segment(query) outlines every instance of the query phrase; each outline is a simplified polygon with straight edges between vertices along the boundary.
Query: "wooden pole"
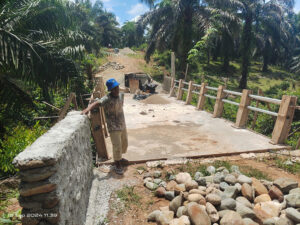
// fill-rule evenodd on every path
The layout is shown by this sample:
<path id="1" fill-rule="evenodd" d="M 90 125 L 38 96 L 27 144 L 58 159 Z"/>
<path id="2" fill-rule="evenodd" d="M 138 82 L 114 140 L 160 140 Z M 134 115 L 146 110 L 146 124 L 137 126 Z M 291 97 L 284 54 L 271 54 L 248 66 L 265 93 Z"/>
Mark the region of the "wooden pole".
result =
<path id="1" fill-rule="evenodd" d="M 244 89 L 242 93 L 242 95 L 238 111 L 235 126 L 237 128 L 245 128 L 247 123 L 249 113 L 249 109 L 247 108 L 251 103 L 251 99 L 249 96 L 251 93 L 251 91 L 246 89 Z"/>
<path id="2" fill-rule="evenodd" d="M 289 96 L 285 95 L 282 97 L 282 101 L 279 110 L 278 115 L 272 135 L 272 138 L 271 143 L 274 144 L 283 144 L 287 137 L 290 130 L 293 119 L 296 106 L 297 102 L 297 97 L 295 96 Z"/>
<path id="3" fill-rule="evenodd" d="M 190 104 L 192 99 L 193 94 L 192 91 L 194 90 L 193 81 L 190 81 L 189 84 L 188 92 L 186 100 L 186 104 Z"/>
<path id="4" fill-rule="evenodd" d="M 183 89 L 184 83 L 183 85 L 183 81 L 181 78 L 179 81 L 178 93 L 177 96 L 177 100 L 182 100 L 183 92 L 182 87 Z"/>
<path id="5" fill-rule="evenodd" d="M 175 53 L 173 52 L 171 52 L 171 76 L 175 78 L 175 72 L 176 74 L 175 66 L 175 62 L 176 58 L 175 57 Z"/>
<path id="6" fill-rule="evenodd" d="M 222 85 L 220 85 L 218 89 L 216 102 L 215 103 L 214 109 L 213 118 L 217 118 L 222 117 L 223 110 L 224 106 L 224 102 L 221 100 L 224 99 L 225 95 L 224 90 L 226 88 Z"/>
<path id="7" fill-rule="evenodd" d="M 206 99 L 205 95 L 207 91 L 206 87 L 207 85 L 206 83 L 202 83 L 201 86 L 201 88 L 199 96 L 197 105 L 196 109 L 199 110 L 203 110 L 205 103 L 205 97 Z"/>
<path id="8" fill-rule="evenodd" d="M 50 104 L 45 101 L 43 101 L 41 102 L 49 106 L 58 111 L 62 110 L 60 109 L 55 106 Z"/>

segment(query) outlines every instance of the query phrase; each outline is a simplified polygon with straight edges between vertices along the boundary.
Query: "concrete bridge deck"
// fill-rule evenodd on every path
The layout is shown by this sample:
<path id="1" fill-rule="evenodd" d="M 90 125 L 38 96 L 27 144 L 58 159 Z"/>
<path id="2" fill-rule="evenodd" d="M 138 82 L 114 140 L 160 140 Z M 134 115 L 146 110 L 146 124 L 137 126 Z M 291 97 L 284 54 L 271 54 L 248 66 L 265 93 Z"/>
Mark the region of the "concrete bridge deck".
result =
<path id="1" fill-rule="evenodd" d="M 194 106 L 186 105 L 183 101 L 179 101 L 174 98 L 169 98 L 167 94 L 160 94 L 143 101 L 137 101 L 132 99 L 133 95 L 125 94 L 125 98 L 124 109 L 127 126 L 129 142 L 128 152 L 123 156 L 132 162 L 140 162 L 178 157 L 185 157 L 189 158 L 198 157 L 218 156 L 251 152 L 262 152 L 272 150 L 286 149 L 288 146 L 269 144 L 269 138 L 246 129 L 237 129 L 232 127 L 233 123 L 221 118 L 212 118 L 212 114 L 204 111 L 197 111 Z M 112 155 L 110 138 L 106 138 L 110 157 Z M 148 104 L 150 103 L 164 103 L 162 104 Z"/>

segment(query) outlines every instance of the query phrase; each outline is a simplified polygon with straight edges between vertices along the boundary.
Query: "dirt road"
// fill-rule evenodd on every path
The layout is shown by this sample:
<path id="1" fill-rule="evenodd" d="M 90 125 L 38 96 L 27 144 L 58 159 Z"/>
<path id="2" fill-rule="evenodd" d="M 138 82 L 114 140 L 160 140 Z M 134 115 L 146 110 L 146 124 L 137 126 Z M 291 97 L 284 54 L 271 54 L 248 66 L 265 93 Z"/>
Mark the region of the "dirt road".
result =
<path id="1" fill-rule="evenodd" d="M 111 62 L 116 62 L 126 67 L 120 70 L 115 70 L 112 68 L 110 68 L 104 71 L 97 74 L 96 73 L 96 77 L 99 76 L 103 76 L 104 80 L 105 81 L 111 78 L 115 78 L 121 85 L 121 86 L 125 86 L 124 83 L 124 74 L 132 72 L 140 72 L 142 71 L 142 67 L 146 64 L 141 55 L 141 57 L 140 57 L 134 52 L 128 48 L 124 48 L 126 49 L 121 49 L 119 53 L 117 54 L 112 54 L 108 57 L 108 61 Z"/>

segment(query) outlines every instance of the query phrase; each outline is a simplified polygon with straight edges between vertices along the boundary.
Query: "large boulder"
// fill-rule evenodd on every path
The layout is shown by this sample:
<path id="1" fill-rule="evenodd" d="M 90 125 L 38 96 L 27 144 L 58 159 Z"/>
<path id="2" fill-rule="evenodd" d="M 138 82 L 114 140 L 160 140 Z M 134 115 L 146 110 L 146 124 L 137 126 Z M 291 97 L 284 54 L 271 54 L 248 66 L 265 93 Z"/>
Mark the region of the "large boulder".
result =
<path id="1" fill-rule="evenodd" d="M 278 217 L 281 209 L 281 204 L 276 202 L 270 201 L 269 202 L 265 202 L 257 203 L 254 207 L 254 211 L 256 215 L 256 217 L 263 221 L 270 218 L 274 217 Z"/>
<path id="2" fill-rule="evenodd" d="M 204 208 L 199 205 L 200 204 L 194 203 L 192 202 L 187 205 L 187 209 L 188 215 L 192 223 L 192 224 L 197 225 L 211 225 L 211 221 L 209 217 Z"/>
<path id="3" fill-rule="evenodd" d="M 269 195 L 267 194 L 264 194 L 257 196 L 254 200 L 255 205 L 257 203 L 271 201 L 271 199 Z"/>
<path id="4" fill-rule="evenodd" d="M 237 202 L 236 205 L 236 212 L 243 218 L 250 218 L 254 219 L 256 216 L 254 211 L 248 207 L 241 203 Z"/>
<path id="5" fill-rule="evenodd" d="M 293 189 L 298 187 L 298 182 L 292 179 L 288 178 L 279 178 L 274 181 L 274 185 L 275 185 L 285 194 L 289 193 L 289 191 Z"/>
<path id="6" fill-rule="evenodd" d="M 170 210 L 174 212 L 175 214 L 180 206 L 181 206 L 183 198 L 182 199 L 182 194 L 180 194 L 180 195 L 176 197 L 171 201 L 169 206 Z"/>
<path id="7" fill-rule="evenodd" d="M 211 203 L 207 202 L 206 205 L 206 210 L 211 220 L 212 223 L 213 221 L 213 223 L 218 221 L 219 219 L 219 215 L 217 210 Z"/>
<path id="8" fill-rule="evenodd" d="M 216 206 L 220 205 L 221 201 L 221 197 L 219 195 L 215 194 L 208 194 L 206 197 L 206 201 L 209 202 L 215 206 Z"/>
<path id="9" fill-rule="evenodd" d="M 288 208 L 284 211 L 286 211 L 286 216 L 293 221 L 297 223 L 300 223 L 300 212 L 297 210 L 293 208 Z"/>
<path id="10" fill-rule="evenodd" d="M 226 213 L 223 217 L 220 222 L 220 225 L 244 225 L 244 223 L 241 217 L 238 213 L 233 211 L 230 211 Z"/>
<path id="11" fill-rule="evenodd" d="M 192 178 L 190 174 L 186 172 L 180 172 L 182 173 L 178 173 L 176 176 L 176 182 L 179 184 L 185 184 L 193 180 L 192 179 Z"/>
<path id="12" fill-rule="evenodd" d="M 285 196 L 285 201 L 286 199 L 287 204 L 289 207 L 300 208 L 300 194 L 298 193 L 291 193 L 293 194 L 289 194 Z"/>
<path id="13" fill-rule="evenodd" d="M 235 200 L 231 198 L 228 198 L 221 201 L 220 209 L 223 210 L 227 209 L 230 210 L 234 210 L 236 207 L 236 202 Z"/>
<path id="14" fill-rule="evenodd" d="M 241 193 L 242 191 L 242 195 L 250 201 L 253 201 L 254 195 L 254 191 L 252 187 L 252 185 L 251 187 L 248 183 L 244 183 L 242 186 Z"/>
<path id="15" fill-rule="evenodd" d="M 190 202 L 194 202 L 198 203 L 202 205 L 206 205 L 206 201 L 204 197 L 202 195 L 198 194 L 189 194 L 188 197 L 188 201 Z"/>
<path id="16" fill-rule="evenodd" d="M 252 186 L 255 192 L 256 196 L 258 196 L 264 194 L 268 194 L 268 190 L 267 189 L 260 181 L 255 178 L 252 178 Z"/>
<path id="17" fill-rule="evenodd" d="M 284 198 L 284 196 L 282 192 L 279 188 L 274 185 L 272 185 L 269 191 L 269 195 L 273 201 L 273 199 L 275 199 L 280 200 L 278 201 L 282 202 Z"/>

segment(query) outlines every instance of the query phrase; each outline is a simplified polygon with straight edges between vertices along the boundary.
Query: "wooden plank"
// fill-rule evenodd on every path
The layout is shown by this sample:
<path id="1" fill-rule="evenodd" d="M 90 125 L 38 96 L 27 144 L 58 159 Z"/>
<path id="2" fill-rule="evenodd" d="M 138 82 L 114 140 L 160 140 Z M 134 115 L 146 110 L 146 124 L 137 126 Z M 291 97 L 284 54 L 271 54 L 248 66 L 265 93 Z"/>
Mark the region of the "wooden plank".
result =
<path id="1" fill-rule="evenodd" d="M 205 99 L 206 99 L 205 95 L 207 91 L 207 87 L 206 89 L 207 84 L 203 82 L 201 85 L 201 88 L 198 101 L 196 109 L 199 110 L 203 110 L 205 103 Z"/>
<path id="2" fill-rule="evenodd" d="M 173 51 L 171 54 L 171 77 L 175 78 L 176 71 L 175 68 L 175 63 L 176 57 L 175 59 L 175 54 Z"/>
<path id="3" fill-rule="evenodd" d="M 80 95 L 80 103 L 83 110 L 85 107 L 83 100 L 82 95 Z"/>
<path id="4" fill-rule="evenodd" d="M 218 118 L 222 116 L 224 106 L 224 102 L 221 100 L 225 98 L 225 92 L 224 94 L 225 87 L 222 85 L 220 85 L 218 89 L 216 102 L 215 103 L 213 115 L 213 118 Z"/>
<path id="5" fill-rule="evenodd" d="M 70 96 L 67 101 L 60 113 L 57 122 L 61 121 L 65 116 L 67 112 L 68 108 L 69 110 L 70 105 L 73 100 L 74 96 L 75 98 L 75 93 L 72 92 L 70 95 Z"/>
<path id="6" fill-rule="evenodd" d="M 108 130 L 107 128 L 105 114 L 104 109 L 105 108 L 101 107 L 101 111 L 100 112 L 103 126 L 104 132 L 106 139 L 108 136 Z M 106 93 L 105 92 L 104 80 L 102 76 L 100 78 L 99 76 L 100 88 L 100 95 L 102 99 L 103 95 L 104 97 Z"/>
<path id="7" fill-rule="evenodd" d="M 188 92 L 186 100 L 186 104 L 190 104 L 192 99 L 193 94 L 192 91 L 194 90 L 193 81 L 190 81 L 189 84 Z"/>
<path id="8" fill-rule="evenodd" d="M 242 93 L 242 95 L 238 111 L 235 126 L 233 127 L 240 128 L 245 128 L 247 123 L 249 113 L 249 109 L 247 108 L 251 103 L 251 99 L 249 96 L 249 95 L 251 92 L 250 90 L 244 89 Z"/>
<path id="9" fill-rule="evenodd" d="M 78 106 L 76 98 L 76 95 L 74 95 L 72 102 L 73 102 L 75 110 L 78 110 Z"/>
<path id="10" fill-rule="evenodd" d="M 131 94 L 135 94 L 136 90 L 139 90 L 139 80 L 134 79 L 130 79 L 129 82 L 130 92 Z"/>
<path id="11" fill-rule="evenodd" d="M 104 131 L 102 127 L 102 123 L 100 113 L 100 108 L 96 108 L 91 111 L 90 116 L 91 123 L 91 127 L 93 138 L 95 142 L 98 158 L 106 159 L 110 158 L 108 156 L 106 143 Z"/>
<path id="12" fill-rule="evenodd" d="M 56 107 L 57 106 L 51 105 L 52 104 L 45 102 L 47 101 L 42 101 L 42 103 L 43 103 L 58 111 L 60 111 L 62 110 Z"/>
<path id="13" fill-rule="evenodd" d="M 98 158 L 107 159 L 109 158 L 105 139 L 105 135 L 103 127 L 103 120 L 102 122 L 100 111 L 101 111 L 101 107 L 98 107 L 90 112 L 89 115 L 91 123 L 91 126 L 92 134 L 95 144 L 97 152 Z M 102 97 L 99 91 L 96 91 L 92 94 L 90 104 L 94 99 Z"/>
<path id="14" fill-rule="evenodd" d="M 272 138 L 271 143 L 274 144 L 283 144 L 287 137 L 289 133 L 293 119 L 296 105 L 297 103 L 297 97 L 295 96 L 289 96 L 285 95 L 282 97 L 282 101 L 279 110 L 278 115 L 272 135 Z"/>

